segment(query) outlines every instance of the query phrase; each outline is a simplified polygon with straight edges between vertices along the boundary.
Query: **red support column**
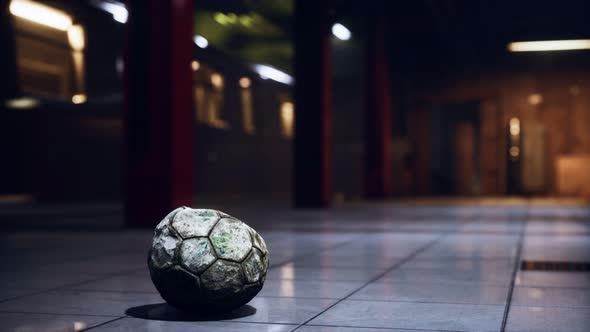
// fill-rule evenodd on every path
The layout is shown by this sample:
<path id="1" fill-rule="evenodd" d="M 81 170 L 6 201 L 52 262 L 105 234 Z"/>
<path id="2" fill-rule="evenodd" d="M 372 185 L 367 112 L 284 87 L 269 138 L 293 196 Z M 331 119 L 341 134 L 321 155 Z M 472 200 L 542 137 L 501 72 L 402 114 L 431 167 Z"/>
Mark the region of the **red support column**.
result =
<path id="1" fill-rule="evenodd" d="M 384 37 L 385 19 L 381 16 L 370 21 L 369 25 L 367 49 L 367 94 L 365 138 L 365 155 L 364 186 L 366 198 L 381 199 L 391 196 L 392 190 L 391 110 L 391 103 L 390 99 L 391 89 L 389 74 L 389 69 Z"/>
<path id="2" fill-rule="evenodd" d="M 192 204 L 193 168 L 193 124 L 191 90 L 192 82 L 190 65 L 193 49 L 193 11 L 192 0 L 161 1 L 157 0 L 132 0 L 127 2 L 129 17 L 127 24 L 127 39 L 125 59 L 125 167 L 126 223 L 133 226 L 146 225 L 154 225 L 175 207 Z"/>
<path id="3" fill-rule="evenodd" d="M 331 154 L 332 102 L 332 74 L 330 21 L 327 13 L 326 0 L 317 1 L 297 0 L 295 4 L 295 55 L 294 60 L 296 85 L 295 90 L 296 113 L 295 122 L 294 157 L 294 203 L 296 207 L 329 207 L 332 199 L 332 165 Z"/>

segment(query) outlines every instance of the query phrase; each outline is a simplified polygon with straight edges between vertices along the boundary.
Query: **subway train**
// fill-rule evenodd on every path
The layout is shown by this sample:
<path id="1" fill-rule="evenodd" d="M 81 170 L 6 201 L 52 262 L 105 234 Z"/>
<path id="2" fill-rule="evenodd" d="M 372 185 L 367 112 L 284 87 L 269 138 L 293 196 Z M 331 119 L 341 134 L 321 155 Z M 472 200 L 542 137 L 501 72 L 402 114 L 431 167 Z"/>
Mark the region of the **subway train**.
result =
<path id="1" fill-rule="evenodd" d="M 120 200 L 122 193 L 124 126 L 123 91 L 125 26 L 121 23 L 125 18 L 114 8 L 101 8 L 102 2 L 50 4 L 35 3 L 47 12 L 45 22 L 32 21 L 21 7 L 31 5 L 30 1 L 13 0 L 4 15 L 2 48 L 10 51 L 2 60 L 3 72 L 9 73 L 0 114 L 0 131 L 3 156 L 0 168 L 0 196 L 39 201 L 95 200 Z M 291 150 L 295 109 L 291 94 L 292 78 L 287 74 L 268 66 L 243 62 L 202 43 L 202 37 L 195 36 L 193 61 L 186 67 L 193 72 L 194 158 L 195 171 L 194 186 L 196 194 L 232 194 L 263 193 L 278 195 L 289 193 L 291 185 Z"/>

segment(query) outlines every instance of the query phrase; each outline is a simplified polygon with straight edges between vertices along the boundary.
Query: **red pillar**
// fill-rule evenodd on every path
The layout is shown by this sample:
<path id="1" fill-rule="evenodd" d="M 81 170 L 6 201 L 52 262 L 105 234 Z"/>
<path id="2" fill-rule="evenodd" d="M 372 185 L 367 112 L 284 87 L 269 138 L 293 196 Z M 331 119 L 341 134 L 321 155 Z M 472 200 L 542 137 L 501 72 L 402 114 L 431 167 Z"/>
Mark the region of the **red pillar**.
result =
<path id="1" fill-rule="evenodd" d="M 331 44 L 330 21 L 325 0 L 316 1 L 298 0 L 295 3 L 295 53 L 294 60 L 296 85 L 295 90 L 296 113 L 295 122 L 294 157 L 294 203 L 296 207 L 329 207 L 332 199 L 332 165 L 331 154 L 332 100 Z"/>
<path id="2" fill-rule="evenodd" d="M 391 103 L 390 99 L 391 89 L 389 74 L 389 69 L 384 37 L 385 21 L 383 16 L 372 19 L 369 23 L 367 50 L 367 92 L 365 139 L 365 155 L 364 186 L 366 198 L 381 199 L 391 196 L 392 190 L 391 111 Z"/>
<path id="3" fill-rule="evenodd" d="M 125 165 L 126 224 L 135 226 L 142 225 L 154 225 L 175 207 L 192 204 L 193 166 L 193 124 L 191 90 L 192 82 L 190 65 L 193 49 L 193 11 L 192 0 L 161 1 L 157 0 L 132 0 L 127 2 L 129 17 L 127 24 L 127 39 L 125 59 Z"/>

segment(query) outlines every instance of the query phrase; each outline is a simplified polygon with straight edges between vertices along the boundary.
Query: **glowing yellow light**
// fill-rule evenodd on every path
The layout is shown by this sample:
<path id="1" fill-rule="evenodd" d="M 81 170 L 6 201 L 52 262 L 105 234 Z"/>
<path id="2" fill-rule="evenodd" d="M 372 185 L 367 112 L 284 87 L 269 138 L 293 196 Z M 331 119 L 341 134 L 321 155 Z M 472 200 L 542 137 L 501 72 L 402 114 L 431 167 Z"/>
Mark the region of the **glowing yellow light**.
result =
<path id="1" fill-rule="evenodd" d="M 513 146 L 509 149 L 509 153 L 512 158 L 516 158 L 518 157 L 520 153 L 520 149 L 518 147 L 514 146 Z"/>
<path id="2" fill-rule="evenodd" d="M 86 102 L 87 100 L 87 96 L 84 94 L 76 94 L 72 96 L 72 103 L 77 104 L 81 104 Z"/>
<path id="3" fill-rule="evenodd" d="M 213 14 L 213 17 L 216 22 L 222 25 L 226 25 L 229 23 L 227 19 L 226 15 L 220 12 L 217 12 Z"/>
<path id="4" fill-rule="evenodd" d="M 211 82 L 215 88 L 221 89 L 223 86 L 224 85 L 223 78 L 219 73 L 213 73 L 211 76 Z"/>
<path id="5" fill-rule="evenodd" d="M 543 99 L 542 95 L 537 93 L 536 93 L 529 95 L 528 100 L 529 104 L 533 105 L 537 105 L 541 103 L 542 103 Z"/>
<path id="6" fill-rule="evenodd" d="M 76 51 L 81 51 L 84 49 L 85 45 L 85 39 L 84 30 L 82 26 L 80 25 L 73 25 L 68 28 L 67 33 L 69 43 L 72 49 Z"/>
<path id="7" fill-rule="evenodd" d="M 72 24 L 72 18 L 65 13 L 52 7 L 28 0 L 12 0 L 9 9 L 11 14 L 18 17 L 62 31 L 66 31 Z"/>
<path id="8" fill-rule="evenodd" d="M 230 13 L 226 15 L 226 18 L 228 22 L 234 24 L 238 22 L 238 16 L 234 13 Z"/>
<path id="9" fill-rule="evenodd" d="M 590 39 L 579 39 L 575 40 L 556 40 L 540 41 L 518 42 L 513 42 L 508 44 L 508 50 L 512 52 L 523 52 L 546 51 L 574 50 L 586 49 L 590 49 Z"/>
<path id="10" fill-rule="evenodd" d="M 511 118 L 509 122 L 509 129 L 510 133 L 512 136 L 516 136 L 520 134 L 520 122 L 518 118 Z"/>
<path id="11" fill-rule="evenodd" d="M 250 87 L 251 85 L 251 80 L 247 77 L 242 77 L 241 79 L 240 77 L 239 83 L 240 87 L 244 88 L 245 89 Z"/>
<path id="12" fill-rule="evenodd" d="M 191 63 L 191 67 L 193 71 L 195 71 L 199 70 L 200 66 L 200 64 L 197 60 L 193 60 Z"/>
<path id="13" fill-rule="evenodd" d="M 239 19 L 240 25 L 241 23 L 244 27 L 248 27 L 247 28 L 252 26 L 254 22 L 254 19 L 247 15 L 241 15 L 240 17 L 239 15 Z"/>
<path id="14" fill-rule="evenodd" d="M 34 98 L 27 97 L 23 97 L 21 98 L 11 99 L 6 101 L 5 104 L 7 108 L 18 109 L 31 109 L 37 107 L 39 104 L 39 100 L 38 100 Z"/>
<path id="15" fill-rule="evenodd" d="M 280 109 L 280 113 L 282 124 L 283 135 L 288 138 L 293 137 L 294 112 L 295 110 L 293 102 L 282 102 Z"/>

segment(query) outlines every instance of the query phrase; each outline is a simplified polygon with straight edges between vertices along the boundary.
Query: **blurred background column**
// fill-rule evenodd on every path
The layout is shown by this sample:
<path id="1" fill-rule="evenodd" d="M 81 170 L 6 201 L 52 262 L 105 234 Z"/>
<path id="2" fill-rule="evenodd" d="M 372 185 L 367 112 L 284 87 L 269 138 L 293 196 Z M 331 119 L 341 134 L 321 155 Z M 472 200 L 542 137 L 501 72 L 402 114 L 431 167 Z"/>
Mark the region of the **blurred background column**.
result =
<path id="1" fill-rule="evenodd" d="M 366 110 L 365 117 L 366 121 L 365 134 L 364 192 L 366 198 L 382 199 L 392 195 L 392 174 L 391 99 L 391 89 L 390 74 L 384 36 L 385 24 L 385 19 L 382 14 L 377 14 L 368 21 L 367 56 L 367 83 Z"/>
<path id="2" fill-rule="evenodd" d="M 414 190 L 413 194 L 423 196 L 427 196 L 432 194 L 431 187 L 431 160 L 432 148 L 431 111 L 432 105 L 427 102 L 421 101 L 417 101 L 414 106 L 409 115 L 409 128 L 411 128 L 410 136 L 411 144 L 411 161 L 413 184 Z"/>
<path id="3" fill-rule="evenodd" d="M 191 70 L 193 23 L 193 8 L 191 0 L 162 1 L 156 0 L 145 1 L 133 0 L 127 2 L 129 17 L 127 24 L 127 37 L 125 67 L 126 193 L 126 221 L 128 225 L 154 225 L 175 207 L 192 204 L 193 144 L 193 125 L 191 91 L 192 81 Z"/>
<path id="4" fill-rule="evenodd" d="M 330 207 L 332 196 L 332 169 L 331 150 L 332 108 L 332 73 L 330 20 L 328 16 L 326 1 L 295 0 L 295 54 L 294 58 L 295 76 L 295 104 L 296 108 L 294 150 L 294 202 L 296 207 Z"/>

